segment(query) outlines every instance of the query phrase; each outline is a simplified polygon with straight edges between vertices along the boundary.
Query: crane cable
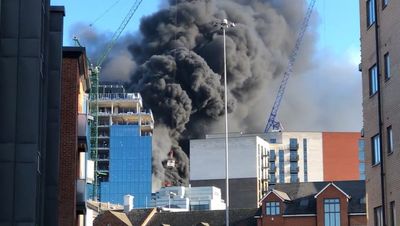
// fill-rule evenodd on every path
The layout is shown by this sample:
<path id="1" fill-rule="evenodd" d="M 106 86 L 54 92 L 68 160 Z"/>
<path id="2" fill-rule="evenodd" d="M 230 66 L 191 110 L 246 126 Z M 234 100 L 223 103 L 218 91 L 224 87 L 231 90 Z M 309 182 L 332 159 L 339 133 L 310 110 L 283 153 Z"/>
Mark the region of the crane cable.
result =
<path id="1" fill-rule="evenodd" d="M 90 22 L 89 27 L 93 27 L 94 24 L 102 18 L 113 8 L 122 0 L 118 0 L 114 3 L 101 14 L 91 23 Z"/>

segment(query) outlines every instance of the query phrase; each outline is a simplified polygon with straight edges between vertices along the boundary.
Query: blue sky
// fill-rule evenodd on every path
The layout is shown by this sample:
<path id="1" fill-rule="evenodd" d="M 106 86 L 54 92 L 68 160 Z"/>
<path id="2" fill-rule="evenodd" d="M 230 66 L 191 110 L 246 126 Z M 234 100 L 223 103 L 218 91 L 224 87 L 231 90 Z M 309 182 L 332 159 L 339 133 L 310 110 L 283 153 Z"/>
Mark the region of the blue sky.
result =
<path id="1" fill-rule="evenodd" d="M 359 18 L 358 1 L 352 0 L 351 1 L 345 0 L 317 0 L 316 5 L 316 10 L 319 16 L 319 25 L 317 29 L 319 34 L 318 48 L 328 50 L 337 54 L 349 54 L 349 51 L 358 51 L 359 47 Z M 72 37 L 78 34 L 70 34 L 71 26 L 77 23 L 82 23 L 87 25 L 87 29 L 91 29 L 90 24 L 94 22 L 94 26 L 101 31 L 114 32 L 119 25 L 131 6 L 133 1 L 131 0 L 112 0 L 108 1 L 102 0 L 51 0 L 52 5 L 64 5 L 66 9 L 65 26 L 64 45 L 72 45 Z M 129 24 L 127 30 L 138 30 L 140 19 L 143 15 L 148 15 L 156 11 L 162 5 L 162 0 L 144 0 Z M 103 13 L 112 6 L 114 6 L 105 14 Z"/>

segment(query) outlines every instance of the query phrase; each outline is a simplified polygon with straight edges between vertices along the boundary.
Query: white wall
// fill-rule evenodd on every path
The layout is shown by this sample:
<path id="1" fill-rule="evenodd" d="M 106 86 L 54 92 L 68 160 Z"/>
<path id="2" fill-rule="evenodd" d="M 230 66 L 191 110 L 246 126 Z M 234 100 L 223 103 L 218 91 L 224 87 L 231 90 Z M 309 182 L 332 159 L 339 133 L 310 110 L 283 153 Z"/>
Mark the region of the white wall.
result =
<path id="1" fill-rule="evenodd" d="M 218 137 L 214 138 L 190 140 L 190 180 L 225 179 L 225 141 L 224 137 Z M 259 143 L 267 145 L 265 141 L 255 136 L 239 136 L 229 138 L 229 178 L 254 178 L 258 176 L 257 167 L 259 163 L 257 160 L 257 144 Z"/>

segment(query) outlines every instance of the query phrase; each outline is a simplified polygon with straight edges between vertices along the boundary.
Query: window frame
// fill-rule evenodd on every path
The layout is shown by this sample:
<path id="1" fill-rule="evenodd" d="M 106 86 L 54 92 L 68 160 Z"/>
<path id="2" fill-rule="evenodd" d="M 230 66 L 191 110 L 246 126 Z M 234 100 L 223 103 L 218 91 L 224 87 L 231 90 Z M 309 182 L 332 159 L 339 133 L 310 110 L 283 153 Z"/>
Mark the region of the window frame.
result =
<path id="1" fill-rule="evenodd" d="M 388 154 L 392 154 L 394 151 L 394 147 L 393 134 L 393 130 L 391 125 L 386 128 L 387 142 L 387 152 Z"/>
<path id="2" fill-rule="evenodd" d="M 268 216 L 276 216 L 280 215 L 280 202 L 276 201 L 268 201 L 270 202 L 266 202 L 265 213 Z"/>
<path id="3" fill-rule="evenodd" d="M 377 0 L 367 0 L 366 3 L 366 10 L 367 22 L 367 26 L 368 28 L 375 24 L 376 20 L 375 9 L 375 1 Z"/>
<path id="4" fill-rule="evenodd" d="M 382 10 L 385 9 L 388 4 L 389 4 L 390 0 L 382 0 Z"/>
<path id="5" fill-rule="evenodd" d="M 381 158 L 380 141 L 381 143 L 379 134 L 374 135 L 376 136 L 371 137 L 371 148 L 372 160 L 372 164 L 373 166 L 377 165 L 381 163 Z M 375 142 L 378 141 L 377 143 Z"/>
<path id="6" fill-rule="evenodd" d="M 391 77 L 391 72 L 390 67 L 391 63 L 390 60 L 390 56 L 389 52 L 386 52 L 384 55 L 384 71 L 385 79 L 386 81 L 390 79 Z"/>
<path id="7" fill-rule="evenodd" d="M 382 206 L 379 206 L 374 208 L 374 225 L 377 226 L 383 226 L 383 221 L 382 210 Z"/>
<path id="8" fill-rule="evenodd" d="M 324 222 L 324 226 L 340 226 L 341 224 L 341 210 L 340 199 L 338 198 L 327 198 L 323 200 Z M 332 220 L 333 219 L 335 220 L 332 222 L 328 220 Z"/>
<path id="9" fill-rule="evenodd" d="M 396 215 L 396 210 L 395 201 L 391 201 L 390 203 L 390 207 L 389 226 L 396 226 L 397 222 Z"/>
<path id="10" fill-rule="evenodd" d="M 378 79 L 379 79 L 377 67 L 377 64 L 374 64 L 373 66 L 369 68 L 368 72 L 369 86 L 369 93 L 370 97 L 374 96 L 379 90 L 379 85 Z"/>

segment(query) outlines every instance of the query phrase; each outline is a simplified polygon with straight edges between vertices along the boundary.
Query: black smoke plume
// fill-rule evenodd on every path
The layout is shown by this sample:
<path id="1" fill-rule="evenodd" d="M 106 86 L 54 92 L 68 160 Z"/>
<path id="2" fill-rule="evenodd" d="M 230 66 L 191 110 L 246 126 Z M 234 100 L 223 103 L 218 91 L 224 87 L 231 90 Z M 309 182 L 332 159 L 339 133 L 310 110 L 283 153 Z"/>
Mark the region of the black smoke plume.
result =
<path id="1" fill-rule="evenodd" d="M 152 15 L 142 19 L 140 27 L 140 39 L 130 39 L 129 48 L 136 66 L 129 85 L 129 90 L 141 93 L 147 107 L 152 109 L 156 120 L 155 140 L 153 148 L 153 168 L 157 179 L 162 182 L 166 181 L 175 184 L 188 184 L 188 156 L 181 148 L 180 141 L 190 138 L 196 138 L 210 132 L 222 132 L 224 108 L 223 65 L 223 38 L 220 28 L 216 24 L 225 18 L 236 23 L 236 27 L 227 29 L 226 33 L 228 96 L 228 107 L 230 122 L 230 130 L 247 132 L 262 131 L 267 113 L 275 97 L 271 95 L 280 81 L 279 77 L 287 65 L 288 57 L 293 46 L 306 9 L 306 0 L 171 0 L 168 6 Z M 314 34 L 305 36 L 302 49 L 311 53 L 313 49 Z M 171 149 L 177 162 L 177 168 L 166 169 L 165 162 Z M 309 57 L 302 55 L 299 64 L 304 66 L 296 68 L 298 71 L 309 66 Z"/>

